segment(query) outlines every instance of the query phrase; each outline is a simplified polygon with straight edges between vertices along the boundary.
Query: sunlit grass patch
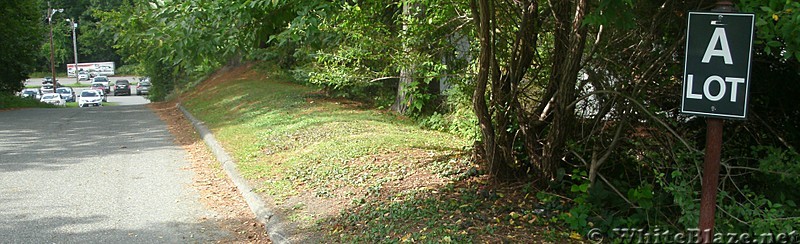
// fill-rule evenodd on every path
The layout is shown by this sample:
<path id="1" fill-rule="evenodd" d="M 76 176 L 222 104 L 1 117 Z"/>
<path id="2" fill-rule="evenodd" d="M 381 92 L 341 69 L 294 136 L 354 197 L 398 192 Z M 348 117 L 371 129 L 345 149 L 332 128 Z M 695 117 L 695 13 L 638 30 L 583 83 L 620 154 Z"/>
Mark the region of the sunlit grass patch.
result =
<path id="1" fill-rule="evenodd" d="M 214 87 L 206 96 L 195 95 L 183 102 L 195 114 L 209 125 L 237 161 L 242 172 L 247 178 L 272 182 L 272 184 L 262 184 L 262 191 L 282 200 L 302 188 L 315 189 L 337 180 L 347 181 L 365 170 L 379 171 L 386 170 L 384 166 L 368 169 L 348 163 L 353 159 L 364 156 L 416 149 L 427 150 L 434 154 L 450 154 L 463 148 L 466 143 L 461 139 L 445 133 L 423 130 L 411 122 L 398 121 L 396 116 L 375 111 L 346 108 L 331 102 L 309 99 L 307 95 L 315 90 L 295 84 L 277 81 L 241 80 Z M 387 162 L 398 165 L 404 162 Z M 281 189 L 268 189 L 272 187 Z"/>
<path id="2" fill-rule="evenodd" d="M 549 221 L 533 213 L 536 200 L 532 196 L 495 193 L 484 193 L 481 189 L 490 189 L 478 166 L 471 159 L 467 149 L 472 142 L 451 134 L 427 130 L 405 118 L 389 112 L 359 108 L 340 100 L 319 96 L 316 89 L 271 78 L 257 78 L 250 74 L 245 78 L 222 73 L 228 80 L 214 80 L 214 85 L 200 84 L 201 90 L 186 93 L 181 102 L 209 127 L 236 161 L 240 171 L 269 202 L 275 203 L 286 217 L 308 232 L 318 233 L 327 242 L 395 242 L 410 241 L 433 242 L 481 242 L 541 240 L 538 228 Z M 554 231 L 556 239 L 564 236 Z"/>

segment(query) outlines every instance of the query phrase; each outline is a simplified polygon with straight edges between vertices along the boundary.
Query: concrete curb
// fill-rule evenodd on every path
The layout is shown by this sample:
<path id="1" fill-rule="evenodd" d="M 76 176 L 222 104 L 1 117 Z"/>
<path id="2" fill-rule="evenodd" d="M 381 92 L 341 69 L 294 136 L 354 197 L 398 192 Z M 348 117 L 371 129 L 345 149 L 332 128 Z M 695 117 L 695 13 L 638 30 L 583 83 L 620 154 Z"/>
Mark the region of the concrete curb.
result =
<path id="1" fill-rule="evenodd" d="M 242 176 L 236 167 L 235 162 L 225 151 L 217 141 L 214 136 L 206 126 L 187 111 L 181 104 L 177 104 L 177 106 L 188 120 L 189 119 L 204 141 L 220 163 L 223 169 L 235 184 L 256 217 L 264 226 L 271 241 L 275 243 L 291 243 L 287 229 L 290 223 L 285 222 L 268 207 L 258 194 L 254 192 L 247 181 Z"/>

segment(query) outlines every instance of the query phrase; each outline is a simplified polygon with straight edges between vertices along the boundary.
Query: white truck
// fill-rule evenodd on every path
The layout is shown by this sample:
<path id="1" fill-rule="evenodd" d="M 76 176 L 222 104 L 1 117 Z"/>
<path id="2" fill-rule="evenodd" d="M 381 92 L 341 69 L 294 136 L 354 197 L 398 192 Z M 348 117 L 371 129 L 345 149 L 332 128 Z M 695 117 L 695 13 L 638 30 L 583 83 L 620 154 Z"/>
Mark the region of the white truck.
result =
<path id="1" fill-rule="evenodd" d="M 111 76 L 115 75 L 115 66 L 114 62 L 97 62 L 93 63 L 77 63 L 77 73 L 84 72 L 91 77 L 96 76 Z M 76 66 L 73 62 L 73 64 L 67 64 L 67 71 L 68 77 L 76 77 Z"/>

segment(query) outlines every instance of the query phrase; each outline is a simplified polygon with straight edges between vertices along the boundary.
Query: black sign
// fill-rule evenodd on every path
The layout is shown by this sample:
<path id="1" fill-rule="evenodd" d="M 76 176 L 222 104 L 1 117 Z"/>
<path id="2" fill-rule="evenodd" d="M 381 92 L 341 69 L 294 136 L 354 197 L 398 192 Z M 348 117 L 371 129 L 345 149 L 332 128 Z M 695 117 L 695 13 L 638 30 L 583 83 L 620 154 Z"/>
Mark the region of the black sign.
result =
<path id="1" fill-rule="evenodd" d="M 690 12 L 688 19 L 684 78 L 681 111 L 683 113 L 711 117 L 735 119 L 746 119 L 750 77 L 750 70 L 754 25 L 754 14 L 698 12 Z"/>

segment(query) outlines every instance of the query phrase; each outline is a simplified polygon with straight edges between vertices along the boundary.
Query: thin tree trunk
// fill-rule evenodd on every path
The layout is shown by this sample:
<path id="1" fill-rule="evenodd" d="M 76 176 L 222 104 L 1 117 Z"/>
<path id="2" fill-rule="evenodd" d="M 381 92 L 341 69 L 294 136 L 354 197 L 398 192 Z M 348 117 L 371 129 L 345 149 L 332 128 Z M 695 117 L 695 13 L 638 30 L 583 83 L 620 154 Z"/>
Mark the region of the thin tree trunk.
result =
<path id="1" fill-rule="evenodd" d="M 403 69 L 400 73 L 399 83 L 397 89 L 397 93 L 395 101 L 392 107 L 392 110 L 401 113 L 406 113 L 411 104 L 413 97 L 409 90 L 411 87 L 413 80 L 413 70 L 409 69 Z"/>
<path id="2" fill-rule="evenodd" d="M 413 101 L 413 95 L 410 91 L 412 87 L 414 79 L 414 67 L 403 67 L 400 73 L 399 83 L 397 89 L 397 93 L 395 101 L 391 109 L 399 113 L 406 113 L 408 109 Z M 409 27 L 407 19 L 412 17 L 411 4 L 404 2 L 402 11 L 403 19 L 403 24 L 402 31 L 407 34 Z M 410 54 L 413 50 L 404 40 L 403 49 L 405 53 Z"/>
<path id="3" fill-rule="evenodd" d="M 519 86 L 529 69 L 533 59 L 540 23 L 538 19 L 538 5 L 532 1 L 523 1 L 515 3 L 521 14 L 520 29 L 514 33 L 516 37 L 512 46 L 513 50 L 506 66 L 502 70 L 495 55 L 496 50 L 494 31 L 495 12 L 493 2 L 489 0 L 474 0 L 470 2 L 473 15 L 473 20 L 477 29 L 480 42 L 480 52 L 476 82 L 476 88 L 473 98 L 473 106 L 477 115 L 483 138 L 483 144 L 489 173 L 499 179 L 506 179 L 523 174 L 518 167 L 517 151 L 514 146 L 516 142 L 521 141 L 526 144 L 534 141 L 519 137 L 519 126 L 524 126 L 524 122 L 519 121 L 519 115 L 523 110 L 519 100 Z M 487 86 L 491 83 L 491 99 L 487 105 Z M 526 148 L 536 147 L 532 145 L 525 145 Z"/>
<path id="4" fill-rule="evenodd" d="M 489 4 L 488 0 L 474 0 L 470 2 L 473 16 L 473 20 L 477 28 L 480 45 L 480 51 L 478 65 L 478 72 L 475 78 L 476 87 L 472 98 L 473 108 L 478 120 L 482 135 L 483 145 L 486 160 L 489 167 L 489 172 L 493 173 L 495 166 L 503 163 L 496 157 L 495 136 L 494 128 L 485 97 L 489 78 L 489 73 L 493 52 L 491 42 L 489 8 Z"/>
<path id="5" fill-rule="evenodd" d="M 585 45 L 587 29 L 581 25 L 587 11 L 588 4 L 586 0 L 578 0 L 573 9 L 570 1 L 555 1 L 553 9 L 556 20 L 555 47 L 550 86 L 556 86 L 554 97 L 554 106 L 553 120 L 547 137 L 542 160 L 538 166 L 541 176 L 548 180 L 554 179 L 556 170 L 565 155 L 566 146 L 573 133 L 575 115 L 573 106 L 569 106 L 574 100 L 576 96 L 576 82 Z M 570 12 L 574 10 L 574 15 L 570 16 Z"/>

